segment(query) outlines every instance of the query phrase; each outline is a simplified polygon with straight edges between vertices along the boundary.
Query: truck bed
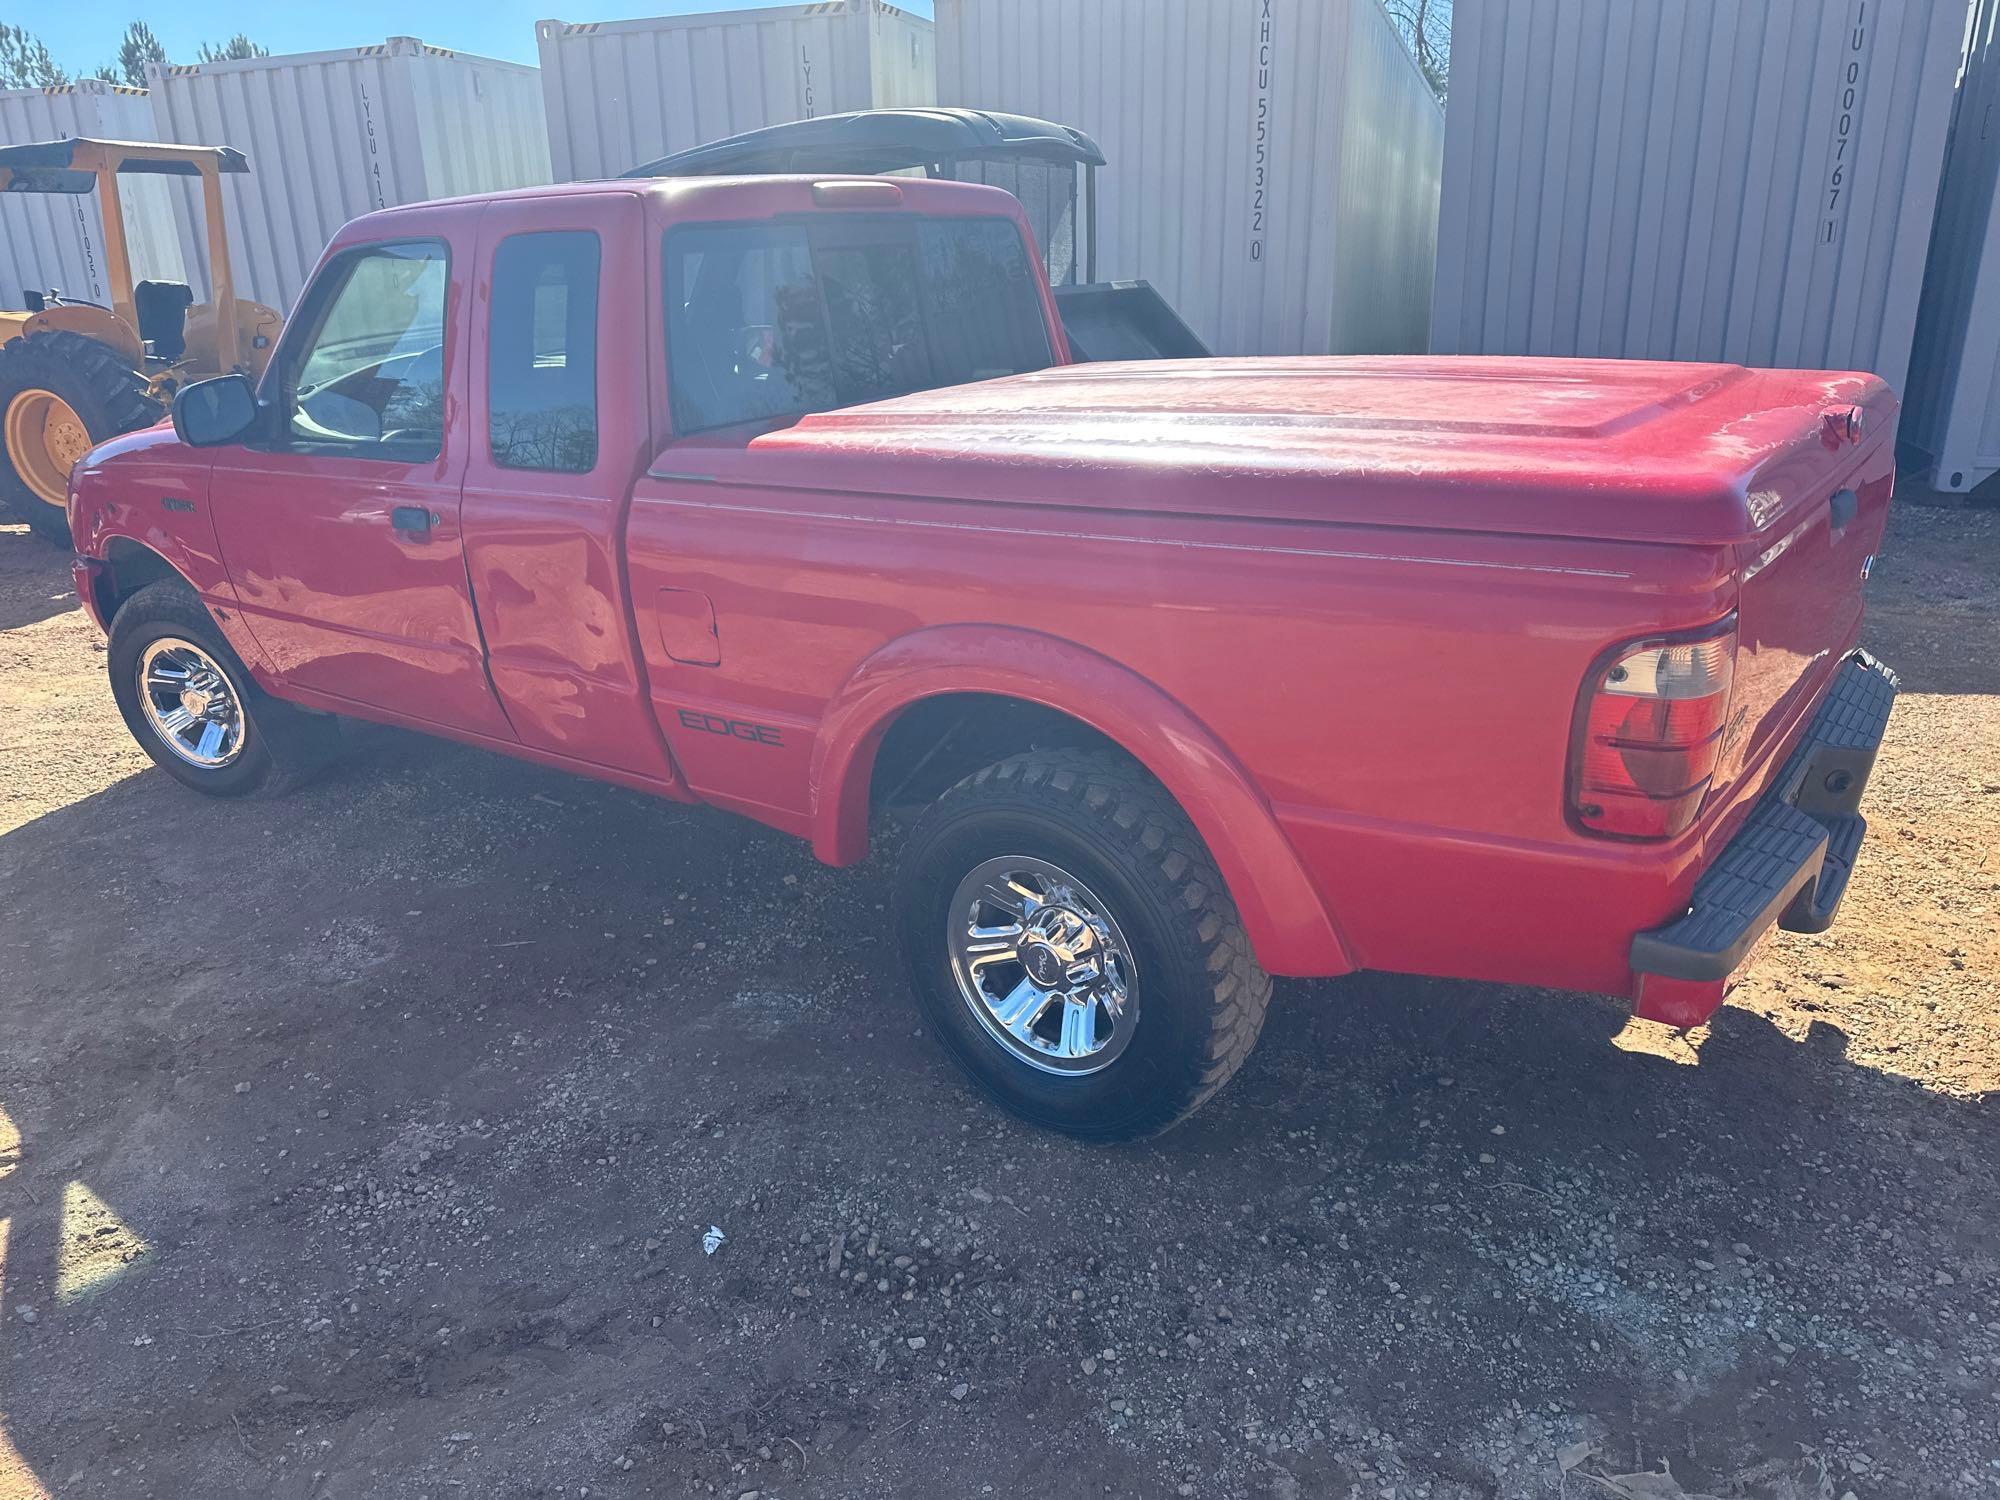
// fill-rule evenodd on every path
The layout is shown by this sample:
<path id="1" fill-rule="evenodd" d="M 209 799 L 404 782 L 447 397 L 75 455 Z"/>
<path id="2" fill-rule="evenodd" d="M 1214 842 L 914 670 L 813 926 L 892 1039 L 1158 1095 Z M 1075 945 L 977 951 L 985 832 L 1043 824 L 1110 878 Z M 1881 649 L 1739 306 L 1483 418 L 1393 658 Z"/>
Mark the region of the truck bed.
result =
<path id="1" fill-rule="evenodd" d="M 781 429 L 672 444 L 636 491 L 629 535 L 636 594 L 693 589 L 713 598 L 723 661 L 718 675 L 654 657 L 655 700 L 668 713 L 699 690 L 704 710 L 743 712 L 810 744 L 848 677 L 900 635 L 926 627 L 1035 632 L 1080 646 L 1172 692 L 1256 781 L 1362 965 L 1621 990 L 1630 931 L 1672 919 L 1798 739 L 1859 630 L 1862 576 L 1881 534 L 1893 472 L 1894 399 L 1874 376 L 1569 359 L 1215 359 L 1056 369 L 809 416 Z M 1693 827 L 1654 845 L 1588 836 L 1565 825 L 1563 778 L 1579 694 L 1593 661 L 1621 641 L 1737 623 L 1736 691 L 1711 793 Z M 1616 911 L 1554 960 L 1545 928 L 1579 901 Z M 703 744 L 682 754 L 697 792 L 726 796 L 735 758 Z M 1448 942 L 1419 891 L 1454 891 Z M 803 829 L 808 807 L 744 810 Z"/>

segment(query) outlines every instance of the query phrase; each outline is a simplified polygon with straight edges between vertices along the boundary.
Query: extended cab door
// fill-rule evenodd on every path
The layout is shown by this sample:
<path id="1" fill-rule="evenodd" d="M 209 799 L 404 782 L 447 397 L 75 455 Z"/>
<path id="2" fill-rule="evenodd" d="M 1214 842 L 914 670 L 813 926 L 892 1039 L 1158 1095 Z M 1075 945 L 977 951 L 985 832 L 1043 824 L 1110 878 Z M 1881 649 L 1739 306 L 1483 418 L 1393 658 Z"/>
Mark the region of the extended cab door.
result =
<path id="1" fill-rule="evenodd" d="M 687 221 L 667 226 L 659 254 L 671 437 L 636 484 L 628 530 L 629 569 L 654 706 L 688 786 L 702 798 L 795 833 L 810 833 L 814 741 L 828 700 L 873 651 L 920 622 L 908 608 L 893 525 L 853 526 L 854 513 L 878 509 L 867 496 L 812 491 L 813 475 L 758 440 L 808 413 L 1045 367 L 1056 357 L 1047 296 L 1018 222 L 1010 217 L 819 211 L 820 187 L 902 198 L 903 188 L 879 182 L 779 186 L 772 195 L 797 194 L 809 211 L 756 220 Z M 982 603 L 970 595 L 947 601 L 944 618 Z M 813 524 L 819 509 L 848 515 L 843 523 Z"/>
<path id="2" fill-rule="evenodd" d="M 476 324 L 470 378 L 473 424 L 465 471 L 463 520 L 468 564 L 494 687 L 523 744 L 675 787 L 679 781 L 652 713 L 636 644 L 621 548 L 632 481 L 650 456 L 650 345 L 644 305 L 647 272 L 643 206 L 633 191 L 608 189 L 508 200 L 487 207 L 481 222 L 475 277 Z"/>
<path id="3" fill-rule="evenodd" d="M 255 441 L 216 452 L 210 504 L 220 544 L 249 629 L 286 682 L 334 701 L 508 741 L 514 736 L 489 687 L 461 546 L 460 489 L 468 440 L 465 406 L 471 239 L 447 233 L 345 245 L 324 263 L 303 298 L 259 389 L 267 410 Z"/>

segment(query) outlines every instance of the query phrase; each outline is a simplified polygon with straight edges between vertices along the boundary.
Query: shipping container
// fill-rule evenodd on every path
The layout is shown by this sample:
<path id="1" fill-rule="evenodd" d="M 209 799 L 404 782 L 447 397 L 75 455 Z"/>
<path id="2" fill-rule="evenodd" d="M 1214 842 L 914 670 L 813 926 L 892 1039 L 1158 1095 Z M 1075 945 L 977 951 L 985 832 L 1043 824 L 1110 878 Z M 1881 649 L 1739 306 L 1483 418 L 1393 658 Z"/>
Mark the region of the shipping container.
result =
<path id="1" fill-rule="evenodd" d="M 158 138 L 189 143 L 232 145 L 248 154 L 251 172 L 223 180 L 238 294 L 286 311 L 330 238 L 345 222 L 375 209 L 429 199 L 547 183 L 549 168 L 540 87 L 532 66 L 460 54 L 400 36 L 381 44 L 332 51 L 193 65 L 148 65 Z M 202 277 L 206 279 L 206 243 L 196 250 Z"/>
<path id="2" fill-rule="evenodd" d="M 1096 277 L 1149 280 L 1210 348 L 1222 354 L 1421 351 L 1427 342 L 1444 121 L 1440 106 L 1377 0 L 937 0 L 939 103 L 1040 116 L 1079 128 L 1097 139 L 1109 162 L 1096 172 Z"/>
<path id="3" fill-rule="evenodd" d="M 936 104 L 933 23 L 876 0 L 828 0 L 822 3 L 604 23 L 538 22 L 537 33 L 552 166 L 559 181 L 611 177 L 649 161 L 753 129 L 860 109 Z"/>
<path id="4" fill-rule="evenodd" d="M 1905 383 L 1967 0 L 1620 0 L 1485 0 L 1456 6 L 1433 330 L 1437 352 L 1636 357 L 1875 371 L 1900 391 Z"/>
<path id="5" fill-rule="evenodd" d="M 105 278 L 102 207 L 95 192 L 87 194 L 19 193 L 0 195 L 0 309 L 21 310 L 26 293 L 59 290 L 73 299 L 110 305 L 114 295 Z M 91 79 L 59 87 L 0 91 L 0 144 L 21 144 L 77 137 L 125 140 L 155 140 L 152 111 L 146 91 Z M 118 184 L 135 279 L 185 281 L 187 268 L 176 193 L 161 179 L 127 175 Z"/>
<path id="6" fill-rule="evenodd" d="M 2000 471 L 2000 190 L 2000 19 L 2000 2 L 1980 0 L 1973 14 L 1955 103 L 1923 291 L 1901 436 L 1930 461 L 1932 485 L 1946 491 L 1967 491 Z"/>

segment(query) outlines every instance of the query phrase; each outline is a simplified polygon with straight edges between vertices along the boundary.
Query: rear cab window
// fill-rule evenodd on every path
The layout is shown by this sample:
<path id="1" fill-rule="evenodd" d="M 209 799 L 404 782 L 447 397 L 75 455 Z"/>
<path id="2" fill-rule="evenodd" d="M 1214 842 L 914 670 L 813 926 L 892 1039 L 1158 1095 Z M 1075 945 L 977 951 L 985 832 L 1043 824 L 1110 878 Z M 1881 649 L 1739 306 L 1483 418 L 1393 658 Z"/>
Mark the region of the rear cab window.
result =
<path id="1" fill-rule="evenodd" d="M 789 417 L 935 388 L 1046 368 L 1053 360 L 1035 268 L 1015 224 L 1008 218 L 856 214 L 787 221 L 685 224 L 668 230 L 664 240 L 669 378 L 675 429 L 681 434 Z"/>
<path id="2" fill-rule="evenodd" d="M 492 460 L 497 467 L 548 472 L 587 473 L 595 467 L 599 447 L 596 377 L 600 241 L 589 231 L 530 231 L 503 238 L 494 253 L 488 339 L 488 443 Z"/>

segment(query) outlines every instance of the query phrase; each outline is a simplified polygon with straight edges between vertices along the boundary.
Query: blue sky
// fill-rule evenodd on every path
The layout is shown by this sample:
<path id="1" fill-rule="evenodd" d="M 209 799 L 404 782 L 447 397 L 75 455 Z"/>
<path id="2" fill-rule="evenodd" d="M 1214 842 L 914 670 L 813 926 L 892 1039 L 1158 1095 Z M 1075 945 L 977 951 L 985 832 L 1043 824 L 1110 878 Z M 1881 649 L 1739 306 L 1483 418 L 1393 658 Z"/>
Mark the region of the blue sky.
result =
<path id="1" fill-rule="evenodd" d="M 160 37 L 174 62 L 194 62 L 201 41 L 219 41 L 240 30 L 276 53 L 319 51 L 378 42 L 392 35 L 412 35 L 434 45 L 527 63 L 536 62 L 534 22 L 548 18 L 584 22 L 740 8 L 710 0 L 339 0 L 333 4 L 275 4 L 268 0 L 111 0 L 69 0 L 60 4 L 0 0 L 0 20 L 23 26 L 43 39 L 59 64 L 78 74 L 115 57 L 118 40 L 130 20 L 144 19 Z M 896 0 L 904 8 L 929 17 L 931 0 Z"/>

